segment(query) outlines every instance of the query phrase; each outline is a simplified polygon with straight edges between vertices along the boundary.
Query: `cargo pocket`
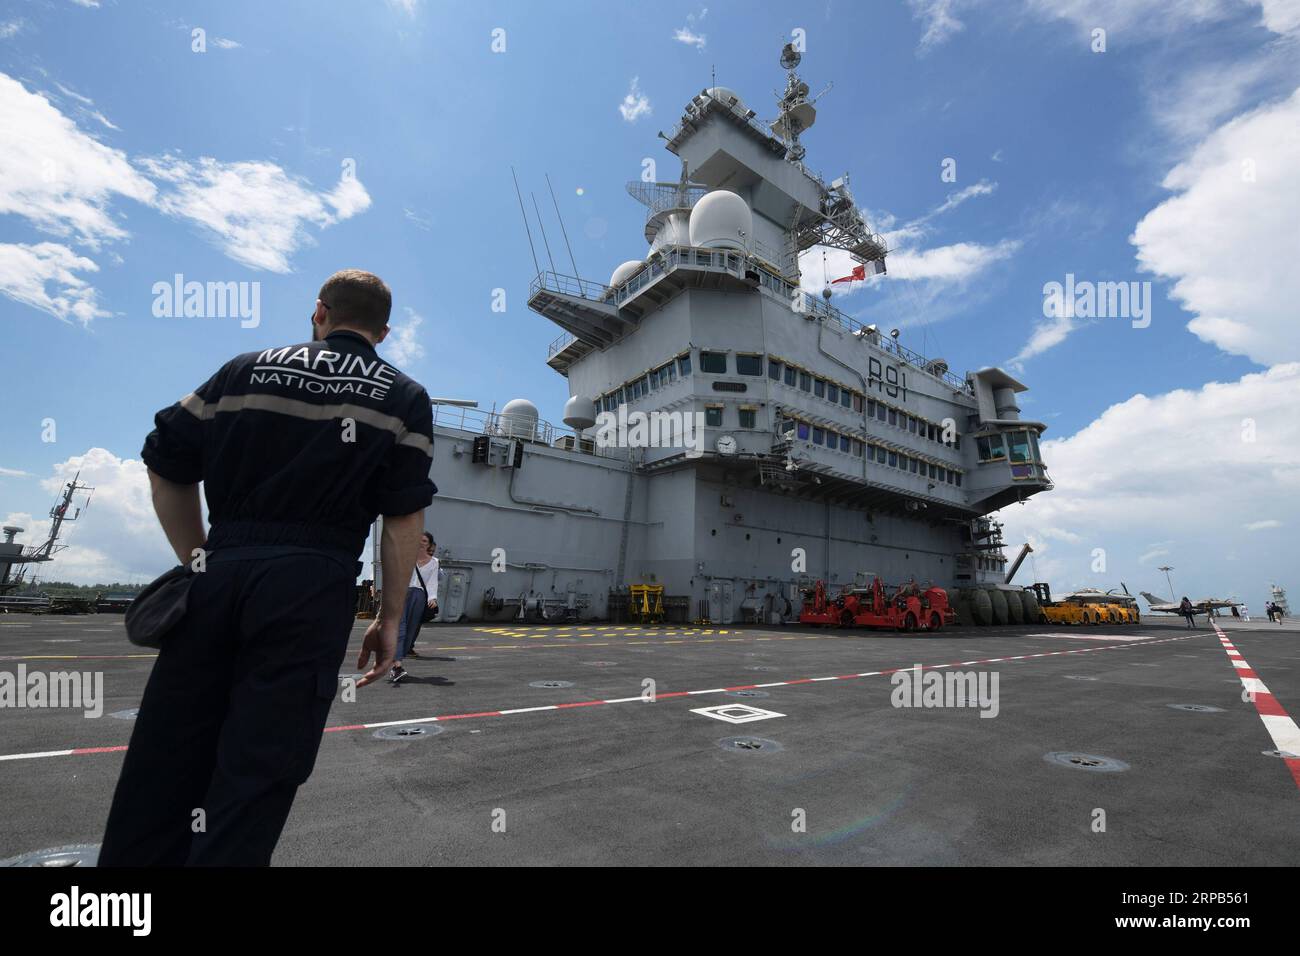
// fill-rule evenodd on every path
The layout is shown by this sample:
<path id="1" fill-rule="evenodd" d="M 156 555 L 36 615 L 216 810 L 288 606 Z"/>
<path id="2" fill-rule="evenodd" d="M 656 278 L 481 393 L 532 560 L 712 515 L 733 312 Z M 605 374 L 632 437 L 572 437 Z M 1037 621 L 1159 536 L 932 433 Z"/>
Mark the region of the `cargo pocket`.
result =
<path id="1" fill-rule="evenodd" d="M 328 668 L 318 668 L 315 677 L 313 698 L 310 702 L 310 722 L 300 755 L 296 776 L 300 785 L 308 779 L 313 771 L 317 755 L 330 709 L 339 689 L 338 670 L 335 665 Z"/>

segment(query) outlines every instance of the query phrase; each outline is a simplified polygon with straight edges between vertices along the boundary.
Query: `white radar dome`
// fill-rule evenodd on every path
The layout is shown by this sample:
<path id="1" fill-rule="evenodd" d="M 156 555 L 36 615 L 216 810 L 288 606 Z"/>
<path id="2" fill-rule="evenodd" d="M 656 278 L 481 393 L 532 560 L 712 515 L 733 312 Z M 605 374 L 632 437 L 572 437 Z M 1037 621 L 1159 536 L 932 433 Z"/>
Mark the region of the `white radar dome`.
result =
<path id="1" fill-rule="evenodd" d="M 575 430 L 580 431 L 594 426 L 596 422 L 596 406 L 593 400 L 585 396 L 574 395 L 565 403 L 563 418 L 564 423 Z"/>
<path id="2" fill-rule="evenodd" d="M 625 282 L 644 265 L 643 261 L 639 260 L 628 260 L 617 267 L 612 273 L 608 284 L 612 287 L 618 286 Z"/>
<path id="3" fill-rule="evenodd" d="M 538 408 L 529 400 L 519 398 L 507 402 L 500 414 L 500 432 L 505 436 L 531 439 L 535 438 L 539 416 Z"/>
<path id="4" fill-rule="evenodd" d="M 690 244 L 696 247 L 744 250 L 752 231 L 752 214 L 746 201 L 735 193 L 719 189 L 708 193 L 693 207 L 689 222 L 689 234 Z"/>
<path id="5" fill-rule="evenodd" d="M 742 110 L 746 109 L 743 101 L 736 92 L 727 87 L 716 86 L 705 90 L 706 94 L 726 105 L 732 105 Z M 735 101 L 734 105 L 732 102 L 733 98 Z"/>

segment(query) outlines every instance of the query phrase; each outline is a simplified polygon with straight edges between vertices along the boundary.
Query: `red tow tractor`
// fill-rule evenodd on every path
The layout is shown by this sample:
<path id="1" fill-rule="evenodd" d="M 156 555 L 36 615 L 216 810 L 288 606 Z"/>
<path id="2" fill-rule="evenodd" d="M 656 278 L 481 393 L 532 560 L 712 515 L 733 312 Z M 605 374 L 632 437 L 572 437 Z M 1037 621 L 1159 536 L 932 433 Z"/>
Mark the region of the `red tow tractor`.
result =
<path id="1" fill-rule="evenodd" d="M 835 598 L 830 597 L 823 581 L 817 581 L 814 587 L 801 590 L 804 600 L 799 623 L 816 626 L 886 628 L 909 632 L 920 630 L 938 631 L 946 624 L 955 623 L 956 616 L 949 604 L 946 590 L 937 587 L 919 588 L 914 581 L 898 588 L 891 594 L 878 577 L 873 577 L 870 585 L 845 586 Z"/>

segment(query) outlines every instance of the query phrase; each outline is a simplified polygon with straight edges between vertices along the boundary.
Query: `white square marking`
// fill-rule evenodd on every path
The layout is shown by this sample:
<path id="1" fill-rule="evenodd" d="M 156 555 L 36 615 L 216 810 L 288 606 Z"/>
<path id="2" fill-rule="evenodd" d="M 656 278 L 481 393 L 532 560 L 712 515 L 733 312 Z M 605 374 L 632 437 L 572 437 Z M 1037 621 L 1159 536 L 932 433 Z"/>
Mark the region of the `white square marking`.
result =
<path id="1" fill-rule="evenodd" d="M 694 713 L 735 724 L 786 716 L 784 714 L 740 704 L 730 704 L 690 710 Z"/>

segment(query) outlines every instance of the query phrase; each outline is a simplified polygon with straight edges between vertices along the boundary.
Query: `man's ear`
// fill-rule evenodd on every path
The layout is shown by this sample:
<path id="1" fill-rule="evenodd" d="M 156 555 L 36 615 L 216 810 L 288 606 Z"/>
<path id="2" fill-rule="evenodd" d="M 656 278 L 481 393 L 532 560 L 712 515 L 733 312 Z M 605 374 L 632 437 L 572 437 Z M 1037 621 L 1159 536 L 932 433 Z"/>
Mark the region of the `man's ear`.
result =
<path id="1" fill-rule="evenodd" d="M 329 315 L 327 310 L 321 301 L 317 298 L 312 318 L 313 323 L 320 328 L 324 329 L 328 322 Z"/>
<path id="2" fill-rule="evenodd" d="M 386 325 L 384 327 L 378 335 L 375 341 L 375 345 L 382 343 L 386 338 L 390 331 L 390 327 Z"/>

